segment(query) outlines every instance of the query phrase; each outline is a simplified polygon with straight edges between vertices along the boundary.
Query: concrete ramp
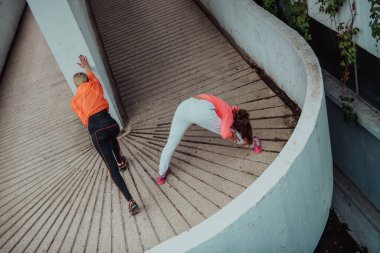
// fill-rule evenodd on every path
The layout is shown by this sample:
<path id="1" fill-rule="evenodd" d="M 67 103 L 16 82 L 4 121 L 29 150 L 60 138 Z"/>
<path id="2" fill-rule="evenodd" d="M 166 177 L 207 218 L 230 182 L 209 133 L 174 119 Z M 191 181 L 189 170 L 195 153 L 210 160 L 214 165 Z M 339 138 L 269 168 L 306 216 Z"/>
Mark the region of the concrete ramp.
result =
<path id="1" fill-rule="evenodd" d="M 130 134 L 120 139 L 123 151 L 130 161 L 131 167 L 123 176 L 134 197 L 142 208 L 142 213 L 132 217 L 128 213 L 127 203 L 112 182 L 104 164 L 93 148 L 87 132 L 69 106 L 72 95 L 30 11 L 26 11 L 0 86 L 0 252 L 143 252 L 197 225 L 225 206 L 255 181 L 277 156 L 291 135 L 296 123 L 292 112 L 260 78 L 208 19 L 195 3 L 186 0 L 130 1 L 109 1 L 91 0 L 90 4 L 126 111 L 129 116 L 132 130 Z M 155 183 L 160 153 L 166 141 L 174 112 L 180 101 L 200 93 L 214 94 L 250 112 L 254 133 L 263 139 L 263 153 L 259 155 L 223 140 L 214 134 L 195 126 L 189 130 L 174 155 L 171 165 L 172 172 L 166 184 L 159 187 Z"/>

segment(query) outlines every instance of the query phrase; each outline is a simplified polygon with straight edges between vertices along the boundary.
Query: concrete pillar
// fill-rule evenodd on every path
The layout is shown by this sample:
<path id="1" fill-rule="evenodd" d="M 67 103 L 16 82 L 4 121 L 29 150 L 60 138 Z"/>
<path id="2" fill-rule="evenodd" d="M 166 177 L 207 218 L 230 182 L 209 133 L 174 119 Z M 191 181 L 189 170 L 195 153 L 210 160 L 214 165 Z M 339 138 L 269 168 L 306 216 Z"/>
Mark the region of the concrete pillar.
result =
<path id="1" fill-rule="evenodd" d="M 0 37 L 1 35 L 0 44 L 0 77 L 5 63 L 14 37 L 21 17 L 25 6 L 25 0 L 0 0 Z"/>
<path id="2" fill-rule="evenodd" d="M 116 119 L 120 126 L 125 127 L 126 119 L 116 90 L 108 70 L 108 63 L 105 62 L 102 47 L 97 38 L 96 32 L 93 27 L 91 18 L 90 18 L 85 0 L 27 0 L 31 10 L 55 58 L 73 93 L 77 90 L 72 79 L 73 74 L 77 72 L 83 71 L 76 63 L 80 54 L 86 55 L 90 64 L 92 70 L 101 82 L 104 90 L 104 94 L 110 105 L 109 113 Z"/>

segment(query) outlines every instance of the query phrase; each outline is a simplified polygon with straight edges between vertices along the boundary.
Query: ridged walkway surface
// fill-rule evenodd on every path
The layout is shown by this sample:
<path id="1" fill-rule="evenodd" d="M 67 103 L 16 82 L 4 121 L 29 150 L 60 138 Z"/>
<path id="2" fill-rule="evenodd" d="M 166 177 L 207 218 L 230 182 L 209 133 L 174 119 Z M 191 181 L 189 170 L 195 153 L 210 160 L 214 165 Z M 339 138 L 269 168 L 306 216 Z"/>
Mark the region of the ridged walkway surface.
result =
<path id="1" fill-rule="evenodd" d="M 0 86 L 0 252 L 142 252 L 195 226 L 222 208 L 243 191 L 261 174 L 276 157 L 292 133 L 295 122 L 291 111 L 267 86 L 192 1 L 184 0 L 131 1 L 125 0 L 109 1 L 91 0 L 91 5 L 125 109 L 130 118 L 132 130 L 130 134 L 120 139 L 122 148 L 130 161 L 131 167 L 123 176 L 134 197 L 143 210 L 136 217 L 128 214 L 127 203 L 112 182 L 105 166 L 91 145 L 87 132 L 70 108 L 71 92 L 29 10 L 25 14 Z M 235 145 L 199 127 L 191 127 L 175 152 L 171 165 L 172 172 L 165 185 L 158 187 L 155 182 L 160 153 L 167 139 L 172 117 L 177 106 L 183 100 L 198 93 L 211 93 L 250 111 L 254 133 L 263 139 L 263 153 L 255 156 L 252 151 Z"/>

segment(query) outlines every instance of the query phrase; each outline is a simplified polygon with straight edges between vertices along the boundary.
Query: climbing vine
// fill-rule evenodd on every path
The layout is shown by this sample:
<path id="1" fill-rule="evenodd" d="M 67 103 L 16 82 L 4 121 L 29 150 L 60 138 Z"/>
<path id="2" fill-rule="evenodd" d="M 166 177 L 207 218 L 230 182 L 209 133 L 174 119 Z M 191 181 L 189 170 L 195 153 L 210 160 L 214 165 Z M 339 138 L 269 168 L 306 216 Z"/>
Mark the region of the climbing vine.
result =
<path id="1" fill-rule="evenodd" d="M 340 63 L 342 70 L 341 80 L 344 87 L 350 79 L 351 74 L 350 71 L 351 66 L 356 63 L 356 45 L 354 41 L 355 37 L 359 32 L 358 28 L 354 26 L 356 15 L 357 17 L 356 4 L 356 0 L 316 0 L 319 5 L 319 11 L 329 16 L 331 20 L 337 21 L 335 20 L 342 6 L 349 1 L 351 14 L 346 22 L 340 22 L 338 25 L 334 22 L 336 26 L 338 42 L 338 46 L 341 58 Z M 264 8 L 286 21 L 290 26 L 296 30 L 307 40 L 311 40 L 309 20 L 307 4 L 307 0 L 260 0 Z M 377 44 L 380 40 L 380 0 L 368 0 L 370 3 L 370 20 L 369 25 L 372 31 L 372 35 L 375 39 Z M 341 96 L 342 108 L 344 118 L 346 122 L 357 121 L 357 115 L 351 106 L 354 99 L 346 96 Z"/>
<path id="2" fill-rule="evenodd" d="M 353 1 L 350 8 L 351 12 L 350 18 L 346 23 L 341 21 L 336 28 L 338 32 L 338 46 L 340 50 L 340 55 L 342 58 L 340 62 L 340 65 L 343 69 L 341 80 L 344 85 L 349 80 L 350 76 L 349 67 L 355 63 L 356 57 L 356 45 L 353 40 L 355 36 L 359 32 L 358 28 L 354 27 L 354 22 L 357 15 L 356 8 L 356 3 L 357 2 Z M 320 11 L 327 14 L 330 18 L 335 20 L 336 15 L 338 14 L 339 10 L 343 5 L 345 0 L 318 0 L 318 3 L 320 3 Z M 380 0 L 369 0 L 372 1 L 380 1 Z"/>
<path id="3" fill-rule="evenodd" d="M 311 40 L 311 35 L 309 29 L 310 27 L 309 22 L 309 18 L 307 4 L 306 0 L 286 0 L 287 10 L 286 12 L 285 10 L 285 16 L 288 21 L 290 26 L 296 30 L 303 36 L 306 41 Z"/>
<path id="4" fill-rule="evenodd" d="M 340 96 L 341 103 L 342 107 L 342 112 L 344 121 L 349 125 L 351 125 L 356 122 L 357 122 L 358 118 L 358 116 L 356 112 L 354 111 L 352 106 L 351 105 L 354 101 L 355 99 L 350 97 Z"/>
<path id="5" fill-rule="evenodd" d="M 343 69 L 342 81 L 345 85 L 348 80 L 350 75 L 349 70 L 350 66 L 355 63 L 356 57 L 356 45 L 352 39 L 356 36 L 359 31 L 358 27 L 354 27 L 354 22 L 357 14 L 356 9 L 355 2 L 353 2 L 351 8 L 351 17 L 346 23 L 342 22 L 337 26 L 338 34 L 338 46 L 340 50 L 340 54 L 342 58 L 340 64 Z"/>
<path id="6" fill-rule="evenodd" d="M 380 0 L 369 0 L 371 4 L 370 11 L 370 16 L 371 20 L 369 24 L 371 28 L 372 31 L 372 35 L 375 39 L 377 44 L 378 41 L 379 43 L 380 37 Z"/>
<path id="7" fill-rule="evenodd" d="M 351 14 L 349 19 L 346 23 L 342 22 L 338 25 L 337 29 L 338 33 L 338 46 L 340 50 L 341 59 L 340 64 L 343 69 L 341 80 L 344 86 L 350 78 L 350 72 L 349 70 L 350 66 L 354 64 L 356 60 L 356 45 L 353 40 L 359 31 L 358 27 L 354 27 L 354 22 L 357 15 L 356 8 L 356 3 L 354 0 L 351 5 Z M 342 110 L 344 121 L 348 124 L 350 124 L 357 121 L 357 114 L 353 109 L 351 105 L 355 99 L 350 97 L 344 96 L 339 96 L 342 104 Z"/>
<path id="8" fill-rule="evenodd" d="M 290 26 L 291 26 L 297 30 L 308 40 L 311 38 L 309 31 L 309 17 L 307 14 L 307 5 L 306 0 L 256 0 L 267 10 L 273 14 L 277 15 L 278 11 L 278 4 L 281 3 L 286 6 L 287 10 L 285 14 Z M 372 36 L 376 39 L 376 42 L 380 41 L 380 0 L 367 0 L 371 3 L 370 12 L 370 16 L 371 20 L 369 24 L 371 28 L 372 32 Z M 347 0 L 316 0 L 320 4 L 319 11 L 328 15 L 331 19 L 335 19 L 336 15 L 338 14 L 339 10 Z"/>
<path id="9" fill-rule="evenodd" d="M 338 29 L 339 32 L 338 37 L 339 39 L 338 46 L 340 50 L 340 54 L 342 58 L 340 62 L 340 64 L 343 69 L 342 82 L 345 84 L 349 79 L 350 74 L 349 71 L 349 67 L 353 64 L 354 64 L 356 57 L 356 45 L 353 41 L 354 36 L 358 33 L 359 29 L 355 27 L 349 27 L 345 26 L 343 22 L 339 24 Z"/>
<path id="10" fill-rule="evenodd" d="M 263 0 L 262 3 L 263 3 L 263 7 L 267 10 L 273 14 L 276 14 L 278 10 L 277 7 L 276 1 L 274 0 Z"/>
<path id="11" fill-rule="evenodd" d="M 278 13 L 279 11 L 278 6 L 284 7 L 284 11 L 279 15 L 282 16 L 288 24 L 290 26 L 294 29 L 298 31 L 306 40 L 311 40 L 311 35 L 309 31 L 309 18 L 307 10 L 307 4 L 306 0 L 263 0 L 261 1 L 263 8 L 275 15 L 279 16 Z"/>
<path id="12" fill-rule="evenodd" d="M 319 11 L 324 13 L 330 16 L 331 19 L 334 19 L 338 12 L 340 7 L 343 5 L 345 0 L 318 0 L 318 3 L 320 3 Z"/>
<path id="13" fill-rule="evenodd" d="M 340 51 L 341 60 L 339 65 L 343 68 L 341 79 L 344 87 L 350 78 L 350 67 L 355 63 L 356 59 L 356 45 L 353 40 L 359 31 L 358 27 L 354 27 L 354 22 L 357 15 L 356 8 L 356 4 L 355 0 L 354 0 L 351 5 L 350 9 L 351 13 L 350 17 L 347 22 L 340 22 L 336 28 L 338 32 L 338 47 Z M 319 10 L 329 16 L 331 20 L 334 20 L 343 4 L 344 4 L 345 0 L 317 0 L 320 5 Z M 344 120 L 348 125 L 356 121 L 357 121 L 357 115 L 353 109 L 351 105 L 355 99 L 350 97 L 344 96 L 340 96 L 342 107 L 342 112 Z"/>

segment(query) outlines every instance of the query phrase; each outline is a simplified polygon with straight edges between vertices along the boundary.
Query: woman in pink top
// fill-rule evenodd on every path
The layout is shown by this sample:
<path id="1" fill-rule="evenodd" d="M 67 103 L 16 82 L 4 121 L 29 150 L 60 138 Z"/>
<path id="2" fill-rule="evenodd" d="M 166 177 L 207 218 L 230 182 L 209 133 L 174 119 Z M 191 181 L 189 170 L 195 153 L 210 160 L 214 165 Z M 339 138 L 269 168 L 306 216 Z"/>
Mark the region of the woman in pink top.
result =
<path id="1" fill-rule="evenodd" d="M 249 119 L 249 115 L 246 110 L 240 109 L 236 106 L 231 106 L 223 100 L 214 96 L 206 94 L 201 94 L 183 101 L 177 108 L 172 123 L 167 143 L 162 151 L 159 168 L 159 174 L 157 178 L 157 184 L 161 185 L 165 183 L 166 177 L 169 171 L 168 169 L 171 158 L 177 146 L 188 128 L 193 124 L 195 124 L 208 130 L 220 135 L 224 139 L 228 139 L 238 144 L 251 145 L 256 153 L 260 153 L 261 151 L 259 138 L 252 136 L 252 129 Z"/>

